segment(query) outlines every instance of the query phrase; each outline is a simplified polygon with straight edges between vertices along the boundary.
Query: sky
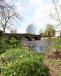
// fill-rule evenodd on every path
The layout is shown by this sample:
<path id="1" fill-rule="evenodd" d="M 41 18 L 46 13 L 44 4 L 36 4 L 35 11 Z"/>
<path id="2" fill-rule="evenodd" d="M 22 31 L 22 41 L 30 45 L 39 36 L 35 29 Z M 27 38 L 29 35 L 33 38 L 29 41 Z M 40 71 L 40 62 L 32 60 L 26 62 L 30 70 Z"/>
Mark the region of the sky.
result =
<path id="1" fill-rule="evenodd" d="M 16 28 L 18 33 L 25 33 L 26 31 L 26 29 L 29 24 L 33 24 L 35 26 L 36 32 L 34 33 L 38 34 L 41 29 L 43 31 L 46 27 L 46 25 L 50 24 L 55 25 L 56 21 L 55 23 L 54 21 L 50 16 L 52 10 L 54 5 L 53 6 L 52 0 L 14 0 L 15 2 L 17 14 L 18 12 L 21 16 L 22 18 L 23 16 L 23 20 L 19 21 L 15 23 L 15 28 Z M 59 5 L 61 2 L 61 0 L 59 0 Z"/>

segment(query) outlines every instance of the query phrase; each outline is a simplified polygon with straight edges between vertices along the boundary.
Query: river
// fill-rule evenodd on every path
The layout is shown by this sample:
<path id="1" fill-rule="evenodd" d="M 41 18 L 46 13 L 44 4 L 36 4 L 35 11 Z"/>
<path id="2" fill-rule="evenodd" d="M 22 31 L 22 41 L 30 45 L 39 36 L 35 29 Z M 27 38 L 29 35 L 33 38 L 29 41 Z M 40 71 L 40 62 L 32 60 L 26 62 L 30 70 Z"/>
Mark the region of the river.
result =
<path id="1" fill-rule="evenodd" d="M 46 39 L 42 39 L 44 40 L 39 40 L 29 41 L 23 40 L 22 43 L 23 46 L 26 47 L 32 48 L 34 51 L 38 52 L 42 52 L 46 51 L 51 44 L 50 40 Z"/>

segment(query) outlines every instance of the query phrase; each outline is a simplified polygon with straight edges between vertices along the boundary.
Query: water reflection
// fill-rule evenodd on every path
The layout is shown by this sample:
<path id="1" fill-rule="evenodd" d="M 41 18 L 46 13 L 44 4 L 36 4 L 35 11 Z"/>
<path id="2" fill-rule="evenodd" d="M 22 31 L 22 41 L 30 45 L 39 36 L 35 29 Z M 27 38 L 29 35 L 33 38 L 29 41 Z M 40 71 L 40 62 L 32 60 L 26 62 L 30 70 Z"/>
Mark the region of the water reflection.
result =
<path id="1" fill-rule="evenodd" d="M 23 43 L 25 46 L 26 47 L 31 47 L 34 51 L 39 52 L 45 52 L 51 44 L 51 42 L 47 40 L 38 40 L 34 41 L 26 41 Z"/>
<path id="2" fill-rule="evenodd" d="M 35 51 L 38 52 L 43 52 L 44 51 L 44 47 L 42 46 L 35 45 L 31 48 Z"/>

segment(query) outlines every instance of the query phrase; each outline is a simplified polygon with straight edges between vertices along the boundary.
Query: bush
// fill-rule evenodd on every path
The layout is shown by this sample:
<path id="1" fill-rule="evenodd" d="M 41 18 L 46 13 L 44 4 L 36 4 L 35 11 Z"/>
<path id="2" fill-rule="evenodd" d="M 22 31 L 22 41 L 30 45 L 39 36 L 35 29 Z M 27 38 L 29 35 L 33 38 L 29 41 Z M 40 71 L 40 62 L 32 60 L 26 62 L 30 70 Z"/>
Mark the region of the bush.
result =
<path id="1" fill-rule="evenodd" d="M 19 47 L 20 47 L 20 41 L 13 37 L 9 38 L 11 39 L 4 37 L 0 37 L 0 54 L 6 51 L 6 49 L 14 48 Z"/>
<path id="2" fill-rule="evenodd" d="M 20 41 L 15 38 L 16 37 L 12 37 L 8 40 L 8 44 L 10 44 L 11 48 L 14 48 L 20 46 Z"/>
<path id="3" fill-rule="evenodd" d="M 10 49 L 11 48 L 10 44 L 6 43 L 8 42 L 8 38 L 2 37 L 0 37 L 0 54 L 5 52 L 7 50 L 5 49 Z"/>
<path id="4" fill-rule="evenodd" d="M 23 48 L 18 48 L 20 49 L 12 49 L 8 51 L 0 56 L 0 61 L 1 61 L 3 58 L 4 62 L 1 62 L 3 64 L 0 64 L 1 66 L 0 65 L 2 75 L 5 76 L 49 76 L 49 72 L 48 68 L 44 66 L 42 60 L 43 60 L 43 56 L 42 55 L 37 53 L 37 54 L 32 52 L 32 51 L 29 52 L 28 50 Z"/>
<path id="5" fill-rule="evenodd" d="M 36 59 L 41 60 L 39 59 L 43 60 L 43 55 L 38 54 L 34 53 L 33 52 L 28 50 L 29 49 L 21 48 L 16 48 L 14 49 L 15 48 L 8 50 L 4 53 L 0 55 L 0 59 L 2 59 L 4 60 L 4 65 L 6 63 L 7 64 L 11 62 L 15 62 L 17 59 L 21 59 L 20 60 L 29 58 Z M 3 60 L 1 60 L 1 61 L 2 61 Z"/>
<path id="6" fill-rule="evenodd" d="M 0 37 L 0 54 L 4 52 L 5 52 L 5 50 L 7 47 L 6 38 L 2 37 Z"/>
<path id="7" fill-rule="evenodd" d="M 41 61 L 39 62 L 36 61 L 38 60 L 34 60 L 28 59 L 26 60 L 21 60 L 23 61 L 18 60 L 15 62 L 11 64 L 10 64 L 6 67 L 2 69 L 3 75 L 4 76 L 49 76 L 48 68 L 43 65 Z"/>

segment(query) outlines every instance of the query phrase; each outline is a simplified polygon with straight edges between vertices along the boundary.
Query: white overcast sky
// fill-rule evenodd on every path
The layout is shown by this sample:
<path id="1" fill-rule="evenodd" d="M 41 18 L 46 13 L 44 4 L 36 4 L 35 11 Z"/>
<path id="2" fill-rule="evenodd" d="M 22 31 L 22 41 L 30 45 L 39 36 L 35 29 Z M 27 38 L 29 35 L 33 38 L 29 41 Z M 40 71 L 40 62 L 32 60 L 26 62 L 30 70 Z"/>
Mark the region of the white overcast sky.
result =
<path id="1" fill-rule="evenodd" d="M 15 2 L 16 7 L 16 11 L 24 18 L 23 21 L 19 22 L 21 21 L 16 22 L 15 27 L 16 25 L 15 29 L 16 28 L 18 32 L 23 33 L 27 32 L 26 31 L 27 26 L 30 24 L 34 24 L 36 28 L 36 33 L 38 33 L 40 29 L 44 30 L 47 24 L 55 24 L 55 23 L 51 17 L 49 16 L 51 13 L 52 8 L 53 10 L 53 5 L 52 0 L 14 0 Z M 61 5 L 61 0 L 59 0 L 59 5 L 60 3 Z M 12 0 L 9 0 L 10 1 Z M 7 0 L 7 1 L 8 1 L 8 0 Z M 57 1 L 58 1 L 58 0 L 57 0 Z"/>

